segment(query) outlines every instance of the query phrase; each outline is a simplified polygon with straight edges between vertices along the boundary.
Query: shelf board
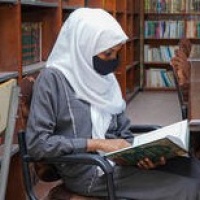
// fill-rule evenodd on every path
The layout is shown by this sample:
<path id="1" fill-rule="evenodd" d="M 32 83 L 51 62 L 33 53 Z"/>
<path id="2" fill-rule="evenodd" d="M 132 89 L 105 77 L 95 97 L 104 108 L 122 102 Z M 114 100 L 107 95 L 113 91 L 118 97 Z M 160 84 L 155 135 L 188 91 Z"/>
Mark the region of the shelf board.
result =
<path id="1" fill-rule="evenodd" d="M 40 63 L 30 64 L 32 65 L 23 66 L 23 76 L 27 75 L 32 74 L 39 71 L 45 67 L 45 62 L 38 62 Z M 9 71 L 5 72 L 0 72 L 0 82 L 3 82 L 8 80 L 12 78 L 17 78 L 18 76 L 18 72 L 16 71 Z"/>
<path id="2" fill-rule="evenodd" d="M 178 45 L 179 42 L 181 38 L 144 38 L 144 43 L 147 44 L 151 44 L 155 46 L 159 46 L 163 44 L 172 45 Z M 199 44 L 200 44 L 200 38 L 186 38 L 188 39 L 192 42 L 190 43 Z"/>
<path id="3" fill-rule="evenodd" d="M 125 11 L 115 11 L 117 15 L 118 14 L 126 14 Z"/>
<path id="4" fill-rule="evenodd" d="M 7 72 L 0 72 L 0 82 L 3 82 L 13 78 L 17 78 L 18 76 L 18 72 L 16 71 L 9 71 Z"/>
<path id="5" fill-rule="evenodd" d="M 5 4 L 9 3 L 16 4 L 17 2 L 17 0 L 0 0 L 0 3 L 7 3 Z"/>
<path id="6" fill-rule="evenodd" d="M 126 66 L 126 72 L 130 70 L 134 67 L 134 66 L 133 62 L 132 64 Z"/>
<path id="7" fill-rule="evenodd" d="M 178 45 L 178 44 L 180 40 L 180 38 L 144 38 L 144 42 L 145 44 L 149 44 L 155 46 L 166 45 L 170 45 L 168 44 L 173 45 Z"/>
<path id="8" fill-rule="evenodd" d="M 191 42 L 193 44 L 200 44 L 200 38 L 188 38 Z"/>
<path id="9" fill-rule="evenodd" d="M 139 61 L 135 61 L 130 64 L 126 66 L 126 71 L 128 71 L 135 67 L 135 66 L 139 65 L 140 62 Z"/>
<path id="10" fill-rule="evenodd" d="M 63 6 L 62 9 L 65 10 L 73 11 L 79 8 L 81 8 L 81 6 Z"/>
<path id="11" fill-rule="evenodd" d="M 140 64 L 140 61 L 134 61 L 133 64 L 135 66 Z"/>
<path id="12" fill-rule="evenodd" d="M 175 40 L 176 41 L 182 39 L 180 38 L 144 38 L 144 40 L 155 40 L 153 41 L 164 40 L 168 41 L 171 40 Z"/>
<path id="13" fill-rule="evenodd" d="M 31 6 L 46 7 L 50 7 L 54 8 L 58 7 L 58 3 L 54 2 L 53 3 L 41 1 L 42 0 L 21 0 L 21 4 L 24 5 Z"/>
<path id="14" fill-rule="evenodd" d="M 146 87 L 146 85 L 143 89 L 146 91 L 159 91 L 157 92 L 162 91 L 176 91 L 176 88 L 172 87 L 171 88 L 169 87 L 158 87 L 160 88 L 152 87 Z"/>
<path id="15" fill-rule="evenodd" d="M 148 12 L 150 13 L 145 12 L 144 15 L 147 16 L 153 16 L 157 17 L 162 16 L 160 17 L 164 16 L 165 18 L 165 16 L 170 18 L 177 17 L 181 17 L 186 16 L 187 17 L 196 15 L 199 16 L 200 14 L 200 12 L 195 12 L 197 13 L 193 12 L 195 13 L 160 13 Z"/>
<path id="16" fill-rule="evenodd" d="M 34 73 L 39 71 L 45 67 L 46 62 L 42 62 L 44 61 L 37 63 L 25 66 L 23 66 L 23 75 L 33 74 Z"/>
<path id="17" fill-rule="evenodd" d="M 139 36 L 134 36 L 133 38 L 134 42 L 136 40 L 140 40 Z"/>
<path id="18" fill-rule="evenodd" d="M 137 36 L 131 36 L 133 37 L 129 37 L 129 40 L 128 38 L 127 43 L 129 43 L 135 41 L 139 41 L 141 39 Z"/>
<path id="19" fill-rule="evenodd" d="M 160 65 L 165 66 L 170 66 L 170 63 L 168 62 L 145 62 L 144 65 L 149 66 L 147 65 L 151 66 L 154 65 L 156 68 L 156 66 L 159 67 Z"/>

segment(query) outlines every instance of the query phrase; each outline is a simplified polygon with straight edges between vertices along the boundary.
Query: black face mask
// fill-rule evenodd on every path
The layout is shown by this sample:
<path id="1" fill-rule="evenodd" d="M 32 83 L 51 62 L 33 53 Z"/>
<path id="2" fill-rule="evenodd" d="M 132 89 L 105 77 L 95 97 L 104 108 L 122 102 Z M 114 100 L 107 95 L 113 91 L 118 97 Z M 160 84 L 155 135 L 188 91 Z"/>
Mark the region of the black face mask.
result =
<path id="1" fill-rule="evenodd" d="M 110 60 L 104 60 L 98 57 L 99 56 L 94 56 L 93 59 L 93 63 L 95 71 L 101 75 L 108 75 L 110 73 L 114 72 L 118 66 L 119 64 L 119 59 L 118 57 L 114 59 Z"/>

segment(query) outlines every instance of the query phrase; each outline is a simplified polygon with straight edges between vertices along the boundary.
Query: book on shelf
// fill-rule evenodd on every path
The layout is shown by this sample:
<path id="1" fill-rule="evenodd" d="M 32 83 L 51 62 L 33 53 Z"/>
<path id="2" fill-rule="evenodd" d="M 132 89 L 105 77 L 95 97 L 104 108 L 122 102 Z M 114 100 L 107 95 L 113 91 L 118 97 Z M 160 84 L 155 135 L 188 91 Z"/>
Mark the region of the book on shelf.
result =
<path id="1" fill-rule="evenodd" d="M 191 13 L 199 12 L 200 10 L 200 1 L 198 0 L 187 0 L 186 3 L 187 1 L 186 6 L 186 12 Z"/>
<path id="2" fill-rule="evenodd" d="M 199 12 L 200 10 L 200 1 L 198 0 L 145 0 L 144 3 L 145 12 L 148 13 L 185 13 L 192 13 Z"/>
<path id="3" fill-rule="evenodd" d="M 173 72 L 164 68 L 151 68 L 146 70 L 146 87 L 151 88 L 175 88 L 175 81 L 173 76 Z"/>
<path id="4" fill-rule="evenodd" d="M 148 158 L 154 162 L 160 161 L 160 157 L 164 156 L 167 160 L 168 159 L 178 156 L 186 156 L 189 150 L 189 128 L 187 120 L 183 120 L 156 130 L 143 134 L 135 136 L 132 146 L 108 153 L 105 154 L 105 157 L 111 160 L 120 165 L 137 165 L 138 161 L 139 161 L 145 158 Z"/>
<path id="5" fill-rule="evenodd" d="M 22 65 L 29 65 L 41 61 L 41 34 L 41 23 L 39 22 L 26 22 L 22 23 Z"/>
<path id="6" fill-rule="evenodd" d="M 200 58 L 200 45 L 198 44 L 192 44 L 191 50 L 189 58 Z"/>
<path id="7" fill-rule="evenodd" d="M 178 49 L 178 45 L 173 45 L 168 46 L 160 45 L 160 47 L 156 47 L 148 45 L 144 45 L 144 61 L 147 62 L 162 62 L 169 63 L 172 57 L 174 57 L 175 53 L 175 50 Z"/>
<path id="8" fill-rule="evenodd" d="M 146 20 L 145 23 L 145 28 L 144 33 L 145 39 L 153 38 L 157 39 L 170 38 L 181 38 L 185 36 L 185 32 L 184 34 L 185 28 L 185 22 L 182 20 L 170 20 L 166 21 L 160 20 L 161 21 L 151 20 Z M 195 24 L 198 24 L 196 19 Z M 191 30 L 189 31 L 193 32 L 195 31 Z M 191 23 L 190 20 L 189 22 Z"/>
<path id="9" fill-rule="evenodd" d="M 154 13 L 180 13 L 185 11 L 186 4 L 185 0 L 145 0 L 145 12 L 149 13 L 153 12 Z"/>

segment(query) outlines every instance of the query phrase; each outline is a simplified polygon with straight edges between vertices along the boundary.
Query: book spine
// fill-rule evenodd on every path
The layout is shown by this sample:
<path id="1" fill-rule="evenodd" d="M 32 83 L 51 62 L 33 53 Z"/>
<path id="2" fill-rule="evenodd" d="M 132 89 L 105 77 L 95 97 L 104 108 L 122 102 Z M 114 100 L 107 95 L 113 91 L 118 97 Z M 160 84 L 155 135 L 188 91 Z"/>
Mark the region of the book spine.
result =
<path id="1" fill-rule="evenodd" d="M 38 23 L 27 22 L 22 24 L 22 65 L 28 65 L 41 61 L 41 25 L 42 24 Z"/>

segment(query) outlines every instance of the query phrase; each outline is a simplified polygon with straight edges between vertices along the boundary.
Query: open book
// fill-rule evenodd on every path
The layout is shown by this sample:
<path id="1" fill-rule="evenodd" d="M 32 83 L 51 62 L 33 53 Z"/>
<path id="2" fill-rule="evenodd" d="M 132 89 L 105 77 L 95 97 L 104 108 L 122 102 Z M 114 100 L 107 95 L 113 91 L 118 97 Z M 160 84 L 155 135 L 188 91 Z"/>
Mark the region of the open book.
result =
<path id="1" fill-rule="evenodd" d="M 111 160 L 120 165 L 136 165 L 140 159 L 148 158 L 155 162 L 159 160 L 162 155 L 167 159 L 177 156 L 181 156 L 186 155 L 189 149 L 189 135 L 188 124 L 187 120 L 183 120 L 185 121 L 178 122 L 174 124 L 149 132 L 148 133 L 135 136 L 132 146 L 127 148 L 121 149 L 114 152 L 106 153 L 105 157 Z"/>

